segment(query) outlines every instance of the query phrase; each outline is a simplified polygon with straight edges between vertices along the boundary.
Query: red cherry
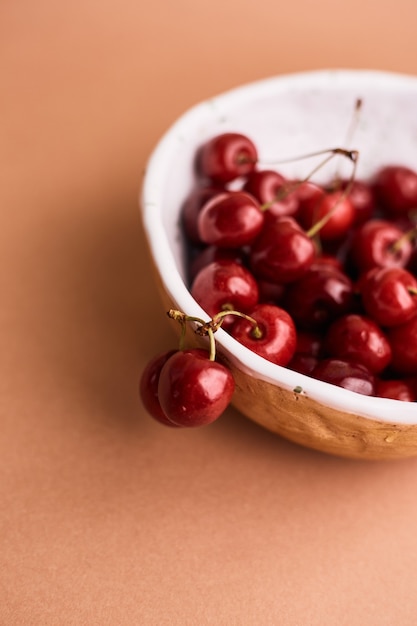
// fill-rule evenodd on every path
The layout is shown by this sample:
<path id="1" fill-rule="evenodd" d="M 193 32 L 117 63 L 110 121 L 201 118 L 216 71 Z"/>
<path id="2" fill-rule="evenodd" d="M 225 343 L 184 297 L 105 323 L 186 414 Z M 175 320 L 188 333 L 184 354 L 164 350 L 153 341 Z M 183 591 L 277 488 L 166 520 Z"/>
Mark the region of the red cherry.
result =
<path id="1" fill-rule="evenodd" d="M 213 187 L 198 187 L 192 191 L 186 199 L 182 207 L 181 216 L 183 228 L 188 239 L 191 243 L 198 244 L 203 243 L 198 232 L 198 217 L 202 208 L 208 200 L 219 194 L 223 190 Z"/>
<path id="2" fill-rule="evenodd" d="M 323 337 L 318 333 L 304 331 L 297 329 L 297 335 L 296 348 L 295 353 L 287 367 L 302 374 L 309 375 L 314 368 L 318 364 L 319 359 L 322 355 L 322 347 Z"/>
<path id="3" fill-rule="evenodd" d="M 347 314 L 333 322 L 324 338 L 324 350 L 331 357 L 363 365 L 373 374 L 377 374 L 383 371 L 391 361 L 391 347 L 387 338 L 378 325 L 370 319 L 364 316 L 355 314 Z"/>
<path id="4" fill-rule="evenodd" d="M 261 205 L 266 205 L 268 211 L 274 216 L 293 215 L 297 213 L 299 205 L 298 196 L 294 193 L 289 193 L 290 184 L 282 175 L 275 171 L 271 170 L 262 170 L 260 171 L 254 171 L 248 175 L 246 182 L 243 188 L 257 199 Z"/>
<path id="5" fill-rule="evenodd" d="M 368 315 L 381 326 L 389 327 L 401 324 L 412 318 L 417 312 L 417 279 L 409 272 L 402 268 L 374 268 L 360 278 L 359 285 L 363 305 Z"/>
<path id="6" fill-rule="evenodd" d="M 224 133 L 211 139 L 201 146 L 197 154 L 197 171 L 203 177 L 219 183 L 227 183 L 239 177 L 247 175 L 254 170 L 258 159 L 257 150 L 254 144 L 249 138 L 242 134 L 236 133 Z"/>
<path id="7" fill-rule="evenodd" d="M 413 402 L 417 401 L 417 395 L 413 386 L 411 383 L 405 380 L 397 380 L 377 380 L 376 385 L 376 390 L 375 394 L 379 397 L 394 399 L 402 401 Z"/>
<path id="8" fill-rule="evenodd" d="M 412 244 L 408 239 L 403 237 L 404 232 L 392 223 L 388 221 L 375 218 L 365 223 L 356 230 L 352 239 L 349 253 L 350 259 L 360 272 L 364 272 L 374 267 L 402 267 L 406 266 L 410 258 L 412 250 Z"/>
<path id="9" fill-rule="evenodd" d="M 315 356 L 299 353 L 295 353 L 291 360 L 286 366 L 289 369 L 305 375 L 310 375 L 313 370 L 317 365 L 319 361 Z"/>
<path id="10" fill-rule="evenodd" d="M 160 404 L 166 416 L 175 424 L 179 426 L 192 427 L 209 424 L 220 417 L 230 403 L 234 390 L 234 380 L 231 371 L 221 363 L 209 360 L 207 351 L 195 348 L 177 352 L 167 360 L 160 373 L 158 388 L 158 393 Z"/>
<path id="11" fill-rule="evenodd" d="M 375 191 L 379 204 L 387 213 L 392 215 L 408 213 L 411 210 L 417 208 L 417 172 L 407 167 L 399 165 L 390 165 L 381 169 L 376 176 L 374 183 Z"/>
<path id="12" fill-rule="evenodd" d="M 392 355 L 391 366 L 394 371 L 401 375 L 413 375 L 417 374 L 417 315 L 406 323 L 391 328 L 386 332 L 392 349 Z"/>
<path id="13" fill-rule="evenodd" d="M 342 190 L 328 192 L 323 192 L 320 196 L 314 195 L 308 200 L 302 201 L 299 212 L 298 217 L 301 224 L 307 231 L 327 216 L 329 216 L 326 222 L 320 229 L 320 237 L 323 241 L 336 240 L 344 236 L 353 223 L 354 219 L 354 209 L 350 199 L 346 196 Z"/>
<path id="14" fill-rule="evenodd" d="M 176 350 L 169 350 L 153 358 L 147 365 L 143 371 L 140 379 L 139 388 L 140 397 L 145 408 L 150 415 L 157 421 L 167 426 L 174 427 L 178 426 L 168 419 L 161 407 L 159 400 L 158 388 L 160 373 L 163 367 L 170 357 L 176 353 Z"/>
<path id="15" fill-rule="evenodd" d="M 248 311 L 248 315 L 255 319 L 260 330 L 261 337 L 259 338 L 254 331 L 254 324 L 243 318 L 237 318 L 235 323 L 231 329 L 232 336 L 245 346 L 264 358 L 276 364 L 285 366 L 290 360 L 295 352 L 296 342 L 296 330 L 293 321 L 287 312 L 281 308 L 270 304 L 259 304 Z"/>
<path id="16" fill-rule="evenodd" d="M 319 330 L 324 328 L 336 318 L 353 310 L 355 305 L 354 289 L 353 284 L 348 275 L 329 264 L 318 264 L 314 262 L 301 278 L 288 286 L 283 304 L 294 320 L 298 327 L 307 330 Z"/>
<path id="17" fill-rule="evenodd" d="M 191 286 L 191 294 L 210 317 L 212 317 L 223 310 L 237 310 L 241 312 L 245 312 L 253 307 L 259 301 L 259 292 L 257 283 L 251 272 L 240 264 L 232 261 L 221 260 L 213 262 L 204 267 L 196 276 Z M 227 330 L 235 321 L 235 316 L 225 316 L 222 326 Z"/>
<path id="18" fill-rule="evenodd" d="M 262 228 L 264 220 L 264 215 L 257 200 L 249 194 L 241 191 L 230 191 L 217 195 L 205 204 L 198 216 L 198 230 L 200 239 L 206 243 L 228 248 L 236 248 L 247 245 L 258 235 Z"/>
<path id="19" fill-rule="evenodd" d="M 252 244 L 249 255 L 249 264 L 256 277 L 283 284 L 289 283 L 301 277 L 310 266 L 315 256 L 315 248 L 313 242 L 292 217 L 287 216 L 271 220 L 267 220 L 260 234 Z"/>
<path id="20" fill-rule="evenodd" d="M 299 210 L 303 211 L 306 206 L 317 203 L 324 197 L 325 193 L 324 188 L 315 183 L 311 181 L 305 181 L 300 183 L 300 181 L 294 181 L 294 193 L 298 200 L 299 206 Z"/>
<path id="21" fill-rule="evenodd" d="M 375 378 L 365 366 L 340 359 L 328 358 L 319 362 L 309 375 L 315 378 L 333 384 L 354 392 L 369 396 L 375 395 Z"/>

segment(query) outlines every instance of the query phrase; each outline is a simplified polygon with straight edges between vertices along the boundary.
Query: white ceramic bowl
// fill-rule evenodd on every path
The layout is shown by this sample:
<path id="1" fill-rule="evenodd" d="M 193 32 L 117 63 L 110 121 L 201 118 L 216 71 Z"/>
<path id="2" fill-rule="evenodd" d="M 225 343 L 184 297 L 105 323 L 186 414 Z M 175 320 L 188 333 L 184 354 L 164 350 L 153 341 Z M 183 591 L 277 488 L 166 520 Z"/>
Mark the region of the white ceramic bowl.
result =
<path id="1" fill-rule="evenodd" d="M 417 139 L 417 77 L 374 71 L 326 70 L 273 77 L 237 88 L 194 106 L 177 120 L 158 143 L 148 162 L 141 194 L 142 218 L 164 307 L 180 309 L 190 315 L 209 319 L 190 294 L 185 283 L 183 240 L 179 217 L 182 204 L 194 183 L 194 161 L 196 150 L 206 139 L 226 131 L 242 132 L 253 139 L 264 161 L 289 157 L 332 147 L 348 147 L 360 150 L 357 178 L 368 177 L 381 165 L 397 162 L 416 167 Z M 364 396 L 311 378 L 272 364 L 245 348 L 223 330 L 216 332 L 218 348 L 227 360 L 235 375 L 236 389 L 233 404 L 245 415 L 270 430 L 300 444 L 337 455 L 355 458 L 394 458 L 417 455 L 417 404 Z M 351 147 L 344 145 L 357 98 L 364 102 Z M 300 177 L 306 174 L 306 162 L 297 161 L 278 168 L 289 176 Z M 302 387 L 302 393 L 295 393 L 293 389 Z"/>

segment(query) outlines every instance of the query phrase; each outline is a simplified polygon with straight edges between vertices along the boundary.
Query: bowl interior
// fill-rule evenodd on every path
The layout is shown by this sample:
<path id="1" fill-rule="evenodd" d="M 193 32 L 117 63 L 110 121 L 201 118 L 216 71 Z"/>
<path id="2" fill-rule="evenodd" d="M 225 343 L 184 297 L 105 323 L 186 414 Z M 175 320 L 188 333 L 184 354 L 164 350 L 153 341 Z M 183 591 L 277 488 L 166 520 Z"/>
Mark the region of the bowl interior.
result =
<path id="1" fill-rule="evenodd" d="M 207 139 L 222 132 L 233 131 L 245 133 L 256 143 L 262 164 L 268 164 L 317 151 L 340 147 L 360 150 L 356 178 L 369 178 L 381 165 L 399 163 L 415 167 L 417 136 L 417 79 L 409 76 L 371 71 L 331 70 L 280 76 L 243 86 L 199 104 L 188 111 L 168 130 L 155 149 L 148 163 L 141 198 L 144 226 L 163 287 L 177 307 L 188 314 L 208 318 L 191 296 L 185 283 L 185 265 L 183 239 L 179 217 L 183 201 L 195 184 L 194 161 L 196 150 Z M 416 404 L 363 396 L 312 379 L 265 361 L 239 344 L 222 329 L 215 335 L 222 350 L 243 372 L 289 389 L 300 387 L 312 398 L 327 405 L 361 415 L 388 421 L 395 415 L 396 421 L 411 424 L 417 422 Z M 273 166 L 288 177 L 303 177 L 317 164 L 318 160 L 302 159 Z M 338 157 L 314 176 L 314 180 L 325 182 L 334 171 L 349 176 L 353 165 L 346 159 Z M 355 109 L 358 99 L 362 102 L 359 117 L 355 118 Z M 354 122 L 354 130 L 352 138 L 349 130 Z"/>

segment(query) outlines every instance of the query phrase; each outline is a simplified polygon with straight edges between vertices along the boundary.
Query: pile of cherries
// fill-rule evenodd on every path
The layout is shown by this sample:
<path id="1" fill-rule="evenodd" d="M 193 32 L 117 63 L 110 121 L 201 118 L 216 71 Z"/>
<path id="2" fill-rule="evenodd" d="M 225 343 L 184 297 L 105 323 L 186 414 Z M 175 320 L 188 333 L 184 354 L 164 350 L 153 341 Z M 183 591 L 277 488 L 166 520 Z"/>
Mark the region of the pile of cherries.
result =
<path id="1" fill-rule="evenodd" d="M 393 164 L 380 168 L 370 180 L 358 180 L 355 175 L 358 152 L 338 148 L 323 152 L 325 163 L 335 156 L 348 158 L 353 165 L 351 178 L 336 176 L 325 185 L 314 183 L 312 174 L 301 180 L 290 180 L 274 169 L 262 166 L 255 143 L 246 135 L 230 132 L 212 138 L 201 146 L 196 156 L 197 183 L 184 202 L 181 215 L 188 256 L 188 276 L 190 292 L 211 319 L 208 325 L 201 320 L 197 329 L 203 335 L 213 332 L 220 326 L 245 346 L 274 363 L 362 394 L 415 402 L 417 395 L 417 172 L 403 165 Z M 170 425 L 189 426 L 208 423 L 219 416 L 231 400 L 234 386 L 230 371 L 214 357 L 213 351 L 180 349 L 155 358 L 141 378 L 141 395 L 147 409 L 157 419 Z M 190 320 L 179 315 L 183 324 Z"/>

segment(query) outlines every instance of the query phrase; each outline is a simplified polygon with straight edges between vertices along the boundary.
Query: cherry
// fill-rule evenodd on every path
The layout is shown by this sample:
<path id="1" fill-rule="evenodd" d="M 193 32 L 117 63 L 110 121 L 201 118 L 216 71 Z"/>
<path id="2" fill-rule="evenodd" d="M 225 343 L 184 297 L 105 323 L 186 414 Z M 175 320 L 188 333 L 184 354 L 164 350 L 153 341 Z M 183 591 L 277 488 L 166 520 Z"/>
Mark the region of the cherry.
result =
<path id="1" fill-rule="evenodd" d="M 297 197 L 299 205 L 299 210 L 302 211 L 304 210 L 306 206 L 317 203 L 324 197 L 325 191 L 323 187 L 309 180 L 305 181 L 294 181 L 293 185 L 294 189 L 294 194 Z"/>
<path id="2" fill-rule="evenodd" d="M 417 314 L 412 319 L 400 325 L 388 329 L 387 334 L 392 350 L 392 355 L 391 366 L 394 371 L 401 375 L 413 375 L 417 374 Z"/>
<path id="3" fill-rule="evenodd" d="M 386 336 L 375 322 L 366 316 L 354 314 L 347 314 L 334 321 L 325 335 L 323 347 L 328 356 L 338 359 L 345 360 L 365 366 L 371 373 L 377 374 L 383 371 L 391 361 L 391 346 Z"/>
<path id="4" fill-rule="evenodd" d="M 157 421 L 167 426 L 174 427 L 178 426 L 168 419 L 161 407 L 159 399 L 158 387 L 161 369 L 172 355 L 178 351 L 174 350 L 169 350 L 158 355 L 149 361 L 142 373 L 139 385 L 139 391 L 142 402 L 148 413 Z"/>
<path id="5" fill-rule="evenodd" d="M 417 314 L 417 279 L 409 272 L 402 268 L 374 268 L 361 277 L 359 285 L 363 305 L 368 315 L 381 326 L 389 327 L 404 323 Z"/>
<path id="6" fill-rule="evenodd" d="M 262 230 L 250 247 L 249 258 L 249 264 L 256 277 L 283 284 L 289 283 L 301 277 L 310 266 L 315 256 L 315 247 L 313 242 L 292 217 L 287 216 L 267 221 Z"/>
<path id="7" fill-rule="evenodd" d="M 257 150 L 253 142 L 243 134 L 230 132 L 222 134 L 212 138 L 202 145 L 197 153 L 196 162 L 197 171 L 201 176 L 217 183 L 228 183 L 239 177 L 247 175 L 254 170 L 258 159 Z"/>
<path id="8" fill-rule="evenodd" d="M 319 361 L 322 356 L 322 346 L 323 338 L 321 334 L 313 332 L 304 331 L 298 329 L 297 332 L 296 348 L 295 353 L 291 360 L 287 366 L 288 368 L 303 374 L 309 375 Z"/>
<path id="9" fill-rule="evenodd" d="M 242 318 L 238 318 L 230 331 L 233 337 L 245 346 L 264 358 L 278 365 L 286 365 L 290 360 L 295 352 L 296 342 L 296 330 L 293 321 L 288 313 L 283 309 L 274 305 L 268 304 L 258 304 L 247 313 L 257 322 L 256 328 L 249 320 Z"/>
<path id="10" fill-rule="evenodd" d="M 377 174 L 374 181 L 374 186 L 377 199 L 381 207 L 389 214 L 403 214 L 417 208 L 417 172 L 408 167 L 397 165 L 390 165 L 382 168 Z"/>
<path id="11" fill-rule="evenodd" d="M 295 353 L 291 360 L 287 365 L 288 368 L 301 374 L 307 375 L 311 375 L 311 373 L 317 365 L 319 361 L 317 357 L 307 354 L 299 353 Z"/>
<path id="12" fill-rule="evenodd" d="M 374 267 L 402 267 L 406 266 L 410 258 L 412 250 L 412 245 L 408 238 L 404 236 L 404 232 L 392 223 L 386 220 L 374 218 L 370 220 L 358 228 L 355 232 L 351 242 L 349 255 L 352 262 L 359 271 L 363 272 Z"/>
<path id="13" fill-rule="evenodd" d="M 369 396 L 375 395 L 376 382 L 374 377 L 365 366 L 357 363 L 353 363 L 347 360 L 331 358 L 327 358 L 319 362 L 309 375 L 315 378 L 333 384 L 354 392 Z"/>
<path id="14" fill-rule="evenodd" d="M 181 214 L 182 223 L 185 234 L 189 241 L 194 244 L 203 244 L 198 231 L 198 217 L 201 210 L 208 200 L 209 200 L 223 191 L 219 188 L 213 187 L 197 187 L 187 197 L 182 207 Z"/>
<path id="15" fill-rule="evenodd" d="M 245 312 L 253 307 L 259 301 L 259 292 L 256 280 L 249 270 L 236 262 L 224 260 L 220 260 L 210 263 L 199 271 L 192 284 L 190 290 L 192 295 L 209 316 L 212 317 L 222 310 L 236 310 Z M 223 322 L 223 328 L 228 329 L 235 321 L 235 317 L 227 316 Z"/>
<path id="16" fill-rule="evenodd" d="M 230 191 L 219 194 L 207 202 L 198 215 L 198 230 L 201 240 L 208 244 L 214 244 L 220 247 L 233 248 L 244 246 L 249 243 L 258 235 L 262 228 L 264 220 L 264 216 L 259 204 L 255 198 L 246 192 L 238 191 Z"/>
<path id="17" fill-rule="evenodd" d="M 417 395 L 411 382 L 404 380 L 391 379 L 389 380 L 376 380 L 376 394 L 378 397 L 394 399 L 402 401 L 414 402 L 417 401 Z"/>
<path id="18" fill-rule="evenodd" d="M 288 286 L 283 305 L 293 318 L 298 327 L 305 330 L 319 330 L 324 328 L 336 318 L 353 310 L 355 306 L 354 287 L 352 281 L 346 274 L 330 264 L 314 262 L 301 278 Z"/>
<path id="19" fill-rule="evenodd" d="M 193 427 L 207 425 L 218 419 L 228 406 L 232 398 L 234 390 L 234 380 L 231 371 L 221 363 L 210 359 L 206 350 L 198 348 L 177 351 L 168 359 L 162 368 L 159 376 L 158 393 L 159 400 L 162 410 L 169 420 L 178 426 Z"/>
<path id="20" fill-rule="evenodd" d="M 263 170 L 259 171 L 254 171 L 249 174 L 244 185 L 243 189 L 255 197 L 265 209 L 275 216 L 294 215 L 298 212 L 299 205 L 298 196 L 294 193 L 290 193 L 291 185 L 282 175 L 273 170 Z"/>
<path id="21" fill-rule="evenodd" d="M 343 190 L 339 190 L 326 192 L 323 190 L 320 196 L 316 193 L 301 203 L 298 218 L 302 226 L 307 230 L 311 229 L 322 220 L 328 216 L 327 222 L 320 228 L 320 237 L 323 241 L 339 239 L 344 236 L 353 223 L 355 215 L 352 202 Z"/>

